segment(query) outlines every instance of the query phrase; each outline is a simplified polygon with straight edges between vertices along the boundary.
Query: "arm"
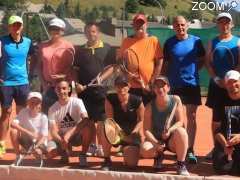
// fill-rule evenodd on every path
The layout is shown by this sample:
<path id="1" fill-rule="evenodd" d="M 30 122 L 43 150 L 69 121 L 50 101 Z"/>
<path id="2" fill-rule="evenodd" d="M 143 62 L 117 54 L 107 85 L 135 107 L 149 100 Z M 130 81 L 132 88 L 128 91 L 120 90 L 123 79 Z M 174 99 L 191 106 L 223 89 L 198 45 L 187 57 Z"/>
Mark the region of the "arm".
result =
<path id="1" fill-rule="evenodd" d="M 27 135 L 32 139 L 37 139 L 38 138 L 37 134 L 35 134 L 32 132 L 24 128 L 17 123 L 13 121 L 11 124 L 11 126 L 12 128 L 17 130 Z"/>
<path id="2" fill-rule="evenodd" d="M 206 55 L 204 47 L 201 40 L 200 39 L 196 41 L 197 45 L 195 48 L 197 48 L 198 56 L 198 63 L 197 65 L 199 71 L 204 65 L 205 61 L 205 59 Z"/>
<path id="3" fill-rule="evenodd" d="M 141 132 L 142 127 L 144 118 L 144 107 L 143 103 L 141 103 L 137 110 L 137 114 L 138 122 L 132 132 L 133 133 L 137 133 Z"/>
<path id="4" fill-rule="evenodd" d="M 238 42 L 238 63 L 236 68 L 234 69 L 240 72 L 240 39 Z"/>
<path id="5" fill-rule="evenodd" d="M 212 54 L 212 44 L 210 41 L 208 44 L 206 56 L 205 60 L 205 64 L 209 74 L 211 78 L 217 77 L 216 76 L 216 75 L 212 67 L 212 57 L 213 59 Z"/>

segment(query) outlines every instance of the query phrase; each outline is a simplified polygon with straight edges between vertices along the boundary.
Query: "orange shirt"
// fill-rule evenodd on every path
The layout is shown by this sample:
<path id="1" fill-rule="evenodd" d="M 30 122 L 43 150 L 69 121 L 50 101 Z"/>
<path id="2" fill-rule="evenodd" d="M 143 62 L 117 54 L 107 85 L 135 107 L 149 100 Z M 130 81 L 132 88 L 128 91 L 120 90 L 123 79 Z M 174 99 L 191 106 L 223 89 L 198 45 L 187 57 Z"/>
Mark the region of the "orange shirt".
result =
<path id="1" fill-rule="evenodd" d="M 149 82 L 151 78 L 154 71 L 154 64 L 156 61 L 160 61 L 162 59 L 163 55 L 162 49 L 158 40 L 157 37 L 153 36 L 148 36 L 150 37 L 141 38 L 141 39 L 134 37 L 128 37 L 124 39 L 120 48 L 117 55 L 118 59 L 121 59 L 126 49 L 130 48 L 132 49 L 137 53 L 139 61 L 139 66 L 140 76 L 141 76 L 146 86 Z M 130 84 L 132 88 L 140 88 L 141 86 L 139 83 L 130 79 Z"/>
<path id="2" fill-rule="evenodd" d="M 54 84 L 54 82 L 51 76 L 53 72 L 51 72 L 51 66 L 54 66 L 51 61 L 54 53 L 58 51 L 56 50 L 64 48 L 72 50 L 74 53 L 75 51 L 73 45 L 69 42 L 65 40 L 62 40 L 61 43 L 55 44 L 54 45 L 49 43 L 50 42 L 44 42 L 38 45 L 38 54 L 40 59 L 42 63 L 42 75 L 45 81 L 50 82 Z M 62 64 L 62 62 L 60 62 L 61 66 L 57 65 L 59 66 L 56 67 L 65 69 L 67 67 L 72 66 L 72 62 L 71 64 Z M 72 73 L 69 73 L 66 78 L 68 81 L 72 80 Z M 57 56 L 63 56 L 64 52 L 61 50 L 59 51 L 58 52 L 61 53 Z M 58 69 L 58 72 L 64 72 L 64 70 L 60 69 Z"/>

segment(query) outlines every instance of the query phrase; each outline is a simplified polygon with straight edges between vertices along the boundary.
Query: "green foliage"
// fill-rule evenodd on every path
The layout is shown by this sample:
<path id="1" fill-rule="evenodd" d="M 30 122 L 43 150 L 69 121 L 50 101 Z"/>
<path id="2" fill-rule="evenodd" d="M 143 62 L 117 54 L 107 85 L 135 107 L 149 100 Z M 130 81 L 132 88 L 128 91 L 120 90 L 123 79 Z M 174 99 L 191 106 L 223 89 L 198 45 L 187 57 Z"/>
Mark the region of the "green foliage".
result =
<path id="1" fill-rule="evenodd" d="M 65 5 L 64 3 L 60 3 L 56 10 L 56 15 L 61 18 L 66 17 L 66 11 L 65 8 L 66 10 Z"/>
<path id="2" fill-rule="evenodd" d="M 127 0 L 125 3 L 125 10 L 130 13 L 134 13 L 138 12 L 139 8 L 139 5 L 138 0 Z"/>
<path id="3" fill-rule="evenodd" d="M 78 2 L 74 9 L 74 15 L 76 18 L 80 18 L 81 17 L 81 13 L 80 4 L 79 0 L 78 1 Z"/>
<path id="4" fill-rule="evenodd" d="M 165 8 L 167 4 L 166 1 L 167 0 L 139 0 L 139 3 L 146 6 L 158 6 L 158 4 L 159 2 L 162 7 L 163 8 Z"/>

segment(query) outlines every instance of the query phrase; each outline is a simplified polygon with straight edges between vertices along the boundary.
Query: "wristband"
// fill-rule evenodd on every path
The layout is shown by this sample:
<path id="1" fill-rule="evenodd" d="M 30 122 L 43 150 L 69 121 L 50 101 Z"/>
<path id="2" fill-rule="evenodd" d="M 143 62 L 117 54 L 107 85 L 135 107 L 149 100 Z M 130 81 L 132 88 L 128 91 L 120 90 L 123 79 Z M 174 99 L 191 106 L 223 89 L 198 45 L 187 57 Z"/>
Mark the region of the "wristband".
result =
<path id="1" fill-rule="evenodd" d="M 217 84 L 219 80 L 222 80 L 217 76 L 216 75 L 213 79 L 216 84 Z"/>

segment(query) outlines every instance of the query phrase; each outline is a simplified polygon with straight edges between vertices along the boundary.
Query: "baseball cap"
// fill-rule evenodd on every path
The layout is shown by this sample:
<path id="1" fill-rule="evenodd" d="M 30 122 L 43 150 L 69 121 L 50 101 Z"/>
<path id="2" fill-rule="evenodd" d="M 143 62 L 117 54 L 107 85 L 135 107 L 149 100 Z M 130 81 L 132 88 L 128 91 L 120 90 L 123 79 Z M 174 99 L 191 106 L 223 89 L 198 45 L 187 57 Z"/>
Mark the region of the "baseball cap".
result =
<path id="1" fill-rule="evenodd" d="M 235 80 L 240 80 L 240 73 L 239 72 L 234 70 L 232 70 L 228 71 L 225 75 L 224 80 L 225 78 L 225 82 L 229 81 L 230 79 Z"/>
<path id="2" fill-rule="evenodd" d="M 27 100 L 30 100 L 32 98 L 37 98 L 42 101 L 42 95 L 38 92 L 30 92 L 28 96 Z"/>
<path id="3" fill-rule="evenodd" d="M 65 22 L 61 19 L 59 18 L 54 18 L 50 20 L 49 23 L 49 27 L 52 26 L 58 27 L 64 30 L 66 26 Z"/>
<path id="4" fill-rule="evenodd" d="M 8 25 L 11 25 L 18 22 L 19 23 L 23 24 L 23 21 L 21 17 L 19 16 L 13 15 L 9 17 L 8 21 Z"/>
<path id="5" fill-rule="evenodd" d="M 144 25 L 146 22 L 147 24 L 147 19 L 145 15 L 141 13 L 137 14 L 136 14 L 133 19 L 132 25 L 136 25 L 138 22 L 142 21 Z"/>
<path id="6" fill-rule="evenodd" d="M 216 18 L 217 21 L 222 18 L 225 17 L 229 19 L 231 21 L 232 21 L 232 17 L 230 13 L 223 12 L 223 13 L 218 14 L 218 16 Z"/>
<path id="7" fill-rule="evenodd" d="M 155 79 L 153 84 L 155 84 L 160 81 L 164 82 L 165 84 L 169 84 L 169 81 L 167 77 L 161 75 L 159 76 Z"/>
<path id="8" fill-rule="evenodd" d="M 128 80 L 126 76 L 120 75 L 122 76 L 118 76 L 115 80 L 114 83 L 115 87 L 117 85 L 126 85 L 127 87 L 128 83 Z"/>

